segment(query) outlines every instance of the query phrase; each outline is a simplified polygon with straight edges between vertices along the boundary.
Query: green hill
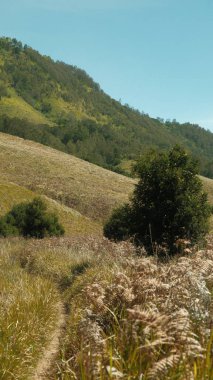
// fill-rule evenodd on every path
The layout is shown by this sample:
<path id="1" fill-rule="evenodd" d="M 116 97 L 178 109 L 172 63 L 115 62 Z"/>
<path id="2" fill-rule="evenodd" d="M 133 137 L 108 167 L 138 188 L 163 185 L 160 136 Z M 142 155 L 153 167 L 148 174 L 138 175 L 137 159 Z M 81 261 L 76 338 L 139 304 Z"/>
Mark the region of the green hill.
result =
<path id="1" fill-rule="evenodd" d="M 134 159 L 151 147 L 165 150 L 177 143 L 181 144 L 201 160 L 201 174 L 213 178 L 213 134 L 195 125 L 187 123 L 182 125 L 176 122 L 164 122 L 160 119 L 156 120 L 147 115 L 123 105 L 106 95 L 94 81 L 86 73 L 75 66 L 68 65 L 62 62 L 54 62 L 51 58 L 41 55 L 36 51 L 14 39 L 0 38 L 0 131 L 37 141 L 83 159 L 97 164 L 103 167 L 117 171 L 122 171 L 122 163 Z"/>
<path id="2" fill-rule="evenodd" d="M 213 245 L 212 238 L 208 236 L 208 247 L 192 254 L 188 251 L 170 261 L 161 262 L 157 257 L 146 257 L 127 242 L 116 244 L 102 237 L 102 225 L 114 207 L 127 201 L 133 190 L 136 180 L 105 169 L 100 165 L 117 170 L 121 167 L 128 171 L 131 163 L 137 155 L 152 146 L 165 150 L 176 142 L 182 143 L 203 161 L 202 172 L 212 176 L 212 134 L 196 126 L 160 122 L 120 104 L 103 93 L 87 74 L 77 68 L 53 61 L 14 40 L 0 38 L 0 216 L 5 214 L 16 204 L 30 201 L 39 194 L 45 201 L 49 211 L 56 211 L 65 229 L 65 237 L 39 240 L 17 238 L 1 239 L 0 262 L 0 287 L 1 291 L 0 314 L 0 379 L 50 379 L 54 378 L 79 379 L 109 378 L 184 379 L 194 375 L 197 379 L 212 379 L 213 368 L 211 357 L 213 341 L 212 322 L 212 293 Z M 201 177 L 211 203 L 213 203 L 213 179 Z M 96 162 L 98 166 L 77 157 Z"/>

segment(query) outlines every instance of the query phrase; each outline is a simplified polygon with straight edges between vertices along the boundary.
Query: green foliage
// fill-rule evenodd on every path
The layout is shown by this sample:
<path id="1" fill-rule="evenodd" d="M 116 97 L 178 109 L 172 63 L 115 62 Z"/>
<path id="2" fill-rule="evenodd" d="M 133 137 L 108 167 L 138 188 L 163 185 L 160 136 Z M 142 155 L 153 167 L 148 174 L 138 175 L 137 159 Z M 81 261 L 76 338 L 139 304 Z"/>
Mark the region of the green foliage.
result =
<path id="1" fill-rule="evenodd" d="M 44 125 L 36 125 L 25 120 L 21 120 L 17 118 L 12 119 L 5 116 L 0 119 L 0 131 L 12 135 L 35 141 L 40 143 L 62 151 L 66 151 L 65 145 L 61 142 L 59 138 L 52 134 L 50 128 Z"/>
<path id="2" fill-rule="evenodd" d="M 126 204 L 126 205 L 120 207 L 116 209 L 115 209 L 108 222 L 105 224 L 104 229 L 104 235 L 109 238 L 112 238 L 117 241 L 122 240 L 128 239 L 130 234 L 130 226 L 132 222 L 132 217 L 131 208 L 130 206 Z"/>
<path id="3" fill-rule="evenodd" d="M 213 156 L 212 158 L 213 146 L 212 133 L 209 131 L 207 131 L 197 125 L 188 123 L 181 124 L 175 121 L 171 122 L 166 122 L 165 125 L 168 129 L 171 134 L 178 139 L 181 138 L 185 146 L 188 146 L 192 154 L 196 157 L 200 159 L 200 171 L 204 176 L 208 177 L 213 178 Z"/>
<path id="4" fill-rule="evenodd" d="M 43 238 L 47 236 L 59 236 L 64 234 L 64 229 L 59 223 L 57 215 L 53 213 L 47 213 L 46 206 L 44 202 L 39 198 L 35 198 L 32 202 L 28 203 L 22 203 L 15 206 L 5 216 L 0 219 L 0 236 L 15 236 L 19 235 L 27 237 Z"/>
<path id="5" fill-rule="evenodd" d="M 0 98 L 14 93 L 31 106 L 42 119 L 45 117 L 54 127 L 43 126 L 16 119 L 8 120 L 11 116 L 6 108 L 6 117 L 0 116 L 0 131 L 2 131 L 45 144 L 106 168 L 117 171 L 122 160 L 135 160 L 141 152 L 146 153 L 148 149 L 153 148 L 163 151 L 168 150 L 178 142 L 190 151 L 193 155 L 201 160 L 201 174 L 213 178 L 213 134 L 197 126 L 187 123 L 181 125 L 174 120 L 170 122 L 165 122 L 160 118 L 154 119 L 143 113 L 133 109 L 127 105 L 122 105 L 104 93 L 97 84 L 86 73 L 75 66 L 68 65 L 62 62 L 55 62 L 48 57 L 43 56 L 28 46 L 23 46 L 17 39 L 0 38 L 1 77 L 0 86 Z"/>
<path id="6" fill-rule="evenodd" d="M 0 101 L 2 97 L 6 97 L 8 94 L 7 87 L 5 83 L 1 80 L 0 81 Z"/>
<path id="7" fill-rule="evenodd" d="M 115 210 L 110 219 L 104 227 L 104 233 L 106 237 L 116 240 L 122 240 L 127 238 L 134 237 L 134 242 L 140 245 L 144 245 L 149 252 L 153 252 L 156 246 L 161 246 L 170 250 L 172 254 L 175 250 L 175 244 L 180 239 L 185 239 L 190 240 L 193 245 L 203 239 L 209 228 L 208 219 L 211 213 L 211 208 L 207 201 L 207 194 L 203 192 L 201 180 L 197 177 L 198 169 L 197 162 L 193 159 L 183 150 L 177 146 L 168 153 L 157 153 L 153 151 L 149 153 L 135 165 L 135 170 L 140 179 L 136 186 L 131 203 Z"/>
<path id="8" fill-rule="evenodd" d="M 0 236 L 2 237 L 13 236 L 17 236 L 19 235 L 19 231 L 17 227 L 14 225 L 9 223 L 3 218 L 1 218 L 0 221 Z"/>

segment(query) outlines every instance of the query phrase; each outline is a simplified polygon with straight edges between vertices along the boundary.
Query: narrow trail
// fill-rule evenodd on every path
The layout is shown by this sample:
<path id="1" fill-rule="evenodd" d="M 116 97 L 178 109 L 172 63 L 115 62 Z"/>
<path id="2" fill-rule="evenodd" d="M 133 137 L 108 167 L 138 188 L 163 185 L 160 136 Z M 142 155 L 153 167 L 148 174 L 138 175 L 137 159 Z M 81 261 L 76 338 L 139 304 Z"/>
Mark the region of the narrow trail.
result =
<path id="1" fill-rule="evenodd" d="M 55 360 L 59 350 L 60 340 L 63 330 L 65 326 L 65 316 L 64 307 L 62 303 L 63 302 L 59 302 L 56 309 L 58 315 L 58 319 L 55 330 L 53 332 L 50 338 L 49 344 L 44 349 L 43 354 L 41 358 L 38 363 L 33 375 L 31 376 L 29 380 L 47 380 L 48 378 L 48 374 L 50 371 Z"/>

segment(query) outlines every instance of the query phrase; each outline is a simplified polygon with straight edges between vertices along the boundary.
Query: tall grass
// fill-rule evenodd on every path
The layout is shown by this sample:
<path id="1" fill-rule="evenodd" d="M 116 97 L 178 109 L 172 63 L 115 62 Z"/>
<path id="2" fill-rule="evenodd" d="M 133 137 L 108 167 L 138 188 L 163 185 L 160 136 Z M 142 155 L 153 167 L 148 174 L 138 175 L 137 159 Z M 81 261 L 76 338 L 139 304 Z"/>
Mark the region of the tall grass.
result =
<path id="1" fill-rule="evenodd" d="M 8 350 L 1 361 L 2 368 L 7 368 L 7 378 L 25 379 L 37 362 L 40 348 L 45 346 L 55 326 L 54 314 L 58 300 L 57 287 L 66 310 L 66 327 L 60 342 L 60 351 L 47 379 L 107 380 L 112 379 L 147 380 L 213 380 L 213 368 L 212 296 L 213 288 L 213 245 L 210 240 L 207 248 L 163 263 L 158 261 L 157 257 L 147 257 L 145 253 L 136 251 L 129 243 L 113 244 L 104 239 L 63 238 L 59 239 L 52 238 L 41 241 L 29 240 L 19 240 L 4 248 L 1 257 L 2 276 L 7 284 L 4 300 L 9 316 L 6 326 L 1 322 L 5 332 L 8 328 L 3 345 Z M 16 334 L 18 339 L 13 339 Z M 6 357 L 10 358 L 7 363 Z"/>
<path id="2" fill-rule="evenodd" d="M 134 254 L 132 246 L 125 244 L 108 246 L 103 242 L 104 259 L 102 254 L 97 254 L 96 259 L 92 267 L 87 269 L 82 276 L 78 277 L 72 286 L 66 290 L 65 297 L 69 302 L 70 314 L 68 320 L 66 338 L 62 343 L 61 354 L 55 379 L 80 379 L 84 380 L 109 379 L 182 380 L 209 380 L 213 379 L 212 310 L 212 301 L 211 292 L 213 288 L 213 255 L 212 244 L 210 249 L 199 251 L 190 256 L 182 256 L 167 263 L 159 263 L 157 259 L 144 256 L 139 257 Z"/>
<path id="3" fill-rule="evenodd" d="M 55 314 L 55 308 L 59 299 L 58 293 L 53 285 L 49 280 L 36 276 L 31 276 L 24 271 L 13 258 L 10 244 L 3 244 L 0 253 L 0 379 L 28 379 L 42 352 L 42 350 L 47 343 L 51 332 L 54 330 L 57 318 Z"/>

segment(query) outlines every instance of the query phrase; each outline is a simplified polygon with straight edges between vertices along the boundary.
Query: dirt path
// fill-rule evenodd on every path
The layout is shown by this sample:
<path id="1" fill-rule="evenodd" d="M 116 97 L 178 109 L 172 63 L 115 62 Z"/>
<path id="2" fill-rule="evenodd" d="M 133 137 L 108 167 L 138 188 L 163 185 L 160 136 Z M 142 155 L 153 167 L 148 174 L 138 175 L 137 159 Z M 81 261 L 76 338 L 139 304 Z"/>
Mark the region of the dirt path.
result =
<path id="1" fill-rule="evenodd" d="M 48 378 L 48 373 L 50 370 L 56 357 L 59 350 L 60 338 L 63 331 L 63 329 L 65 325 L 65 315 L 64 308 L 62 303 L 59 303 L 56 308 L 58 316 L 59 316 L 56 327 L 50 339 L 48 346 L 44 349 L 43 354 L 41 358 L 38 363 L 34 373 L 30 379 L 31 380 L 47 380 Z"/>

